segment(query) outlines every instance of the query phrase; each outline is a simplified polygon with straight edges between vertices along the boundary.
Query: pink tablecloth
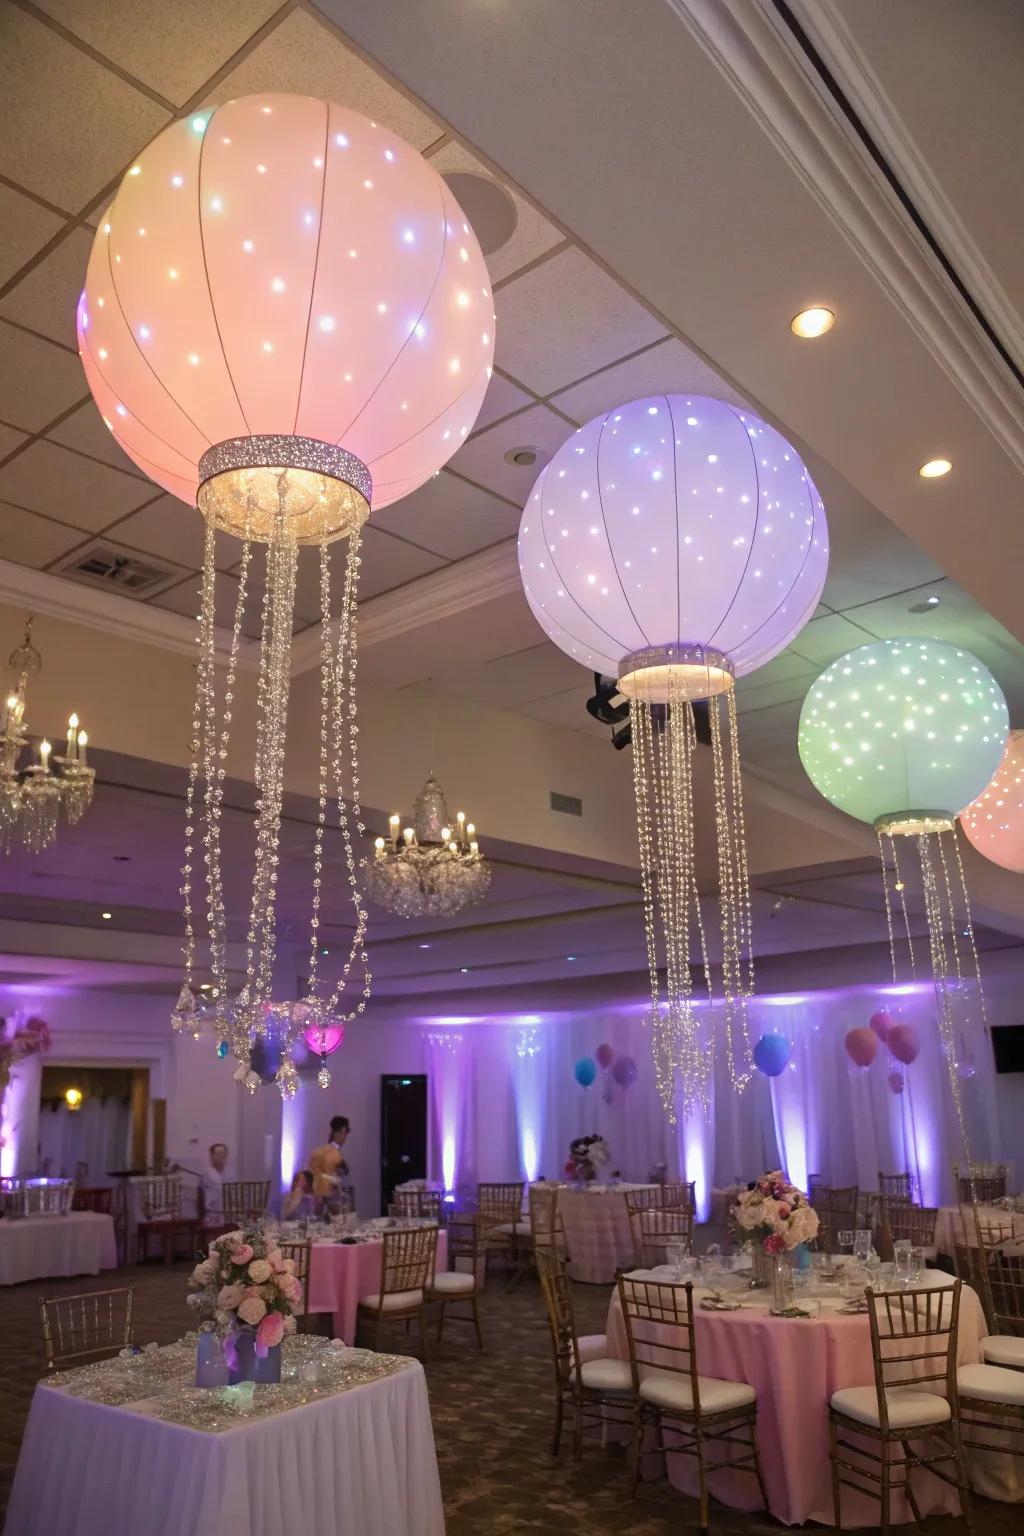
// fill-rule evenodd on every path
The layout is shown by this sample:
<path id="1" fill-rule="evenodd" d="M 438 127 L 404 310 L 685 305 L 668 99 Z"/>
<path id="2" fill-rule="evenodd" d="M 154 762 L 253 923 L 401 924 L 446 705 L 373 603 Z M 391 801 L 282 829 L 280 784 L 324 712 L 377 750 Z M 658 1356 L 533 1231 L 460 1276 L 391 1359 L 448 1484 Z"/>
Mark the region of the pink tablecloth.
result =
<path id="1" fill-rule="evenodd" d="M 961 1222 L 960 1208 L 956 1206 L 940 1208 L 936 1221 L 935 1244 L 937 1252 L 952 1255 L 956 1240 L 965 1241 L 961 1234 L 966 1228 L 966 1244 L 973 1247 L 977 1245 L 977 1234 L 969 1206 L 964 1208 L 965 1221 Z M 1024 1237 L 1024 1213 L 1011 1213 L 991 1205 L 981 1205 L 977 1208 L 983 1236 L 987 1229 L 993 1228 L 1000 1232 L 1007 1230 L 1012 1222 L 1014 1237 Z"/>
<path id="2" fill-rule="evenodd" d="M 768 1305 L 744 1296 L 744 1310 L 728 1313 L 695 1312 L 698 1369 L 701 1375 L 749 1383 L 757 1390 L 757 1428 L 771 1513 L 786 1525 L 812 1521 L 833 1525 L 827 1405 L 834 1391 L 873 1382 L 869 1324 L 865 1316 L 826 1315 L 804 1320 L 771 1317 Z M 960 1311 L 960 1364 L 977 1363 L 987 1330 L 977 1293 L 964 1285 Z M 711 1496 L 730 1507 L 745 1510 L 760 1509 L 756 1479 L 749 1473 L 720 1471 L 710 1477 Z M 924 1471 L 914 1473 L 914 1490 L 924 1515 L 957 1510 L 956 1491 Z M 844 1487 L 843 1526 L 878 1525 L 878 1502 Z M 628 1359 L 628 1350 L 618 1296 L 612 1296 L 607 1325 L 609 1355 Z M 678 1454 L 668 1458 L 668 1475 L 673 1484 L 693 1495 L 697 1490 L 696 1461 Z M 894 1522 L 913 1518 L 900 1495 L 893 1499 Z M 842 1303 L 829 1302 L 822 1305 L 834 1308 Z"/>
<path id="3" fill-rule="evenodd" d="M 351 1344 L 355 1343 L 357 1306 L 362 1296 L 376 1292 L 381 1284 L 382 1241 L 376 1240 L 352 1244 L 316 1243 L 312 1247 L 310 1281 L 310 1312 L 331 1312 L 334 1316 L 334 1335 Z M 439 1270 L 447 1266 L 447 1235 L 443 1230 L 438 1233 L 436 1265 Z"/>
<path id="4" fill-rule="evenodd" d="M 592 1191 L 560 1187 L 557 1206 L 563 1220 L 567 1247 L 570 1257 L 570 1276 L 575 1282 L 611 1284 L 619 1270 L 635 1261 L 634 1247 L 622 1187 L 596 1186 Z M 630 1185 L 629 1189 L 647 1188 L 652 1186 Z"/>

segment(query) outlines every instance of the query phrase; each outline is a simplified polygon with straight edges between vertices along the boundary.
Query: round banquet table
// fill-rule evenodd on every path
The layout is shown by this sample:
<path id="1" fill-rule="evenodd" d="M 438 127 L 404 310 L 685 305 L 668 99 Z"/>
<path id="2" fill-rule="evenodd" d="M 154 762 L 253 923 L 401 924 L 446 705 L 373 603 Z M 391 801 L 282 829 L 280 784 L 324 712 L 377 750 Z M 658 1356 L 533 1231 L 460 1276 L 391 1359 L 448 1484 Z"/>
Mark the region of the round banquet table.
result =
<path id="1" fill-rule="evenodd" d="M 937 1252 L 952 1256 L 958 1237 L 970 1247 L 977 1247 L 977 1231 L 968 1206 L 964 1208 L 966 1220 L 962 1222 L 959 1206 L 940 1207 L 936 1220 L 935 1245 Z M 987 1228 L 996 1228 L 1004 1231 L 1012 1224 L 1014 1238 L 1024 1237 L 1024 1213 L 1007 1211 L 993 1205 L 980 1205 L 977 1210 L 983 1234 Z"/>
<path id="2" fill-rule="evenodd" d="M 348 1244 L 327 1242 L 313 1243 L 310 1259 L 309 1312 L 332 1312 L 334 1334 L 349 1344 L 355 1343 L 357 1310 L 360 1297 L 378 1292 L 381 1282 L 383 1244 L 380 1237 Z M 443 1229 L 438 1232 L 436 1251 L 436 1268 L 441 1271 L 447 1267 L 447 1234 Z"/>
<path id="3" fill-rule="evenodd" d="M 34 1279 L 97 1274 L 103 1269 L 115 1269 L 118 1262 L 113 1218 L 108 1214 L 72 1211 L 64 1215 L 40 1215 L 0 1220 L 0 1285 L 10 1285 Z"/>
<path id="4" fill-rule="evenodd" d="M 694 1290 L 695 1341 L 700 1375 L 750 1383 L 757 1391 L 757 1429 L 771 1514 L 789 1526 L 811 1521 L 833 1526 L 827 1407 L 833 1393 L 843 1388 L 868 1385 L 874 1380 L 868 1316 L 840 1314 L 842 1297 L 821 1298 L 823 1316 L 803 1319 L 773 1318 L 767 1293 L 735 1292 L 743 1310 L 717 1313 L 698 1310 L 703 1291 Z M 978 1295 L 967 1285 L 962 1288 L 959 1324 L 959 1364 L 978 1363 L 987 1329 Z M 761 1509 L 756 1480 L 750 1472 L 721 1470 L 710 1475 L 711 1496 L 728 1507 L 752 1511 Z M 956 1490 L 923 1470 L 914 1472 L 914 1490 L 924 1515 L 958 1510 Z M 843 1527 L 878 1526 L 879 1503 L 853 1489 L 843 1487 Z M 682 1455 L 669 1455 L 667 1471 L 672 1484 L 693 1495 L 697 1492 L 696 1459 Z M 610 1303 L 607 1326 L 609 1356 L 628 1359 L 628 1347 L 617 1293 Z M 895 1494 L 892 1505 L 894 1523 L 913 1519 L 902 1495 Z M 636 1278 L 670 1281 L 673 1272 L 666 1268 L 634 1272 Z M 953 1284 L 952 1278 L 930 1270 L 926 1284 Z M 814 1312 L 817 1297 L 799 1301 Z M 652 1325 L 653 1338 L 666 1327 Z"/>
<path id="5" fill-rule="evenodd" d="M 624 1198 L 625 1192 L 655 1187 L 651 1185 L 623 1184 L 612 1187 L 596 1184 L 582 1190 L 566 1186 L 559 1186 L 558 1207 L 564 1226 L 566 1245 L 570 1258 L 569 1274 L 572 1280 L 585 1283 L 607 1284 L 613 1282 L 618 1271 L 635 1260 L 634 1245 Z"/>

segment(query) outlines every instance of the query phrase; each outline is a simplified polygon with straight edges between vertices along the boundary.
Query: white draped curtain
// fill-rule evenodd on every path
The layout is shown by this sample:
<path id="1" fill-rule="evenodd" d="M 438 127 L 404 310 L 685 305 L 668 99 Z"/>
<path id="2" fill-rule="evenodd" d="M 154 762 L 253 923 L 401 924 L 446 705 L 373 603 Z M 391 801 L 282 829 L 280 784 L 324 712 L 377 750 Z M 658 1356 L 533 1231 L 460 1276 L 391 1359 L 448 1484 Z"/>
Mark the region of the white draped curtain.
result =
<path id="1" fill-rule="evenodd" d="M 87 1184 L 94 1186 L 109 1184 L 108 1171 L 124 1168 L 127 1158 L 130 1127 L 130 1111 L 127 1101 L 120 1099 L 87 1097 L 78 1111 L 70 1112 L 63 1103 L 54 1109 L 44 1104 L 39 1118 L 39 1172 L 44 1170 L 51 1176 L 75 1177 L 79 1165 L 87 1166 Z"/>

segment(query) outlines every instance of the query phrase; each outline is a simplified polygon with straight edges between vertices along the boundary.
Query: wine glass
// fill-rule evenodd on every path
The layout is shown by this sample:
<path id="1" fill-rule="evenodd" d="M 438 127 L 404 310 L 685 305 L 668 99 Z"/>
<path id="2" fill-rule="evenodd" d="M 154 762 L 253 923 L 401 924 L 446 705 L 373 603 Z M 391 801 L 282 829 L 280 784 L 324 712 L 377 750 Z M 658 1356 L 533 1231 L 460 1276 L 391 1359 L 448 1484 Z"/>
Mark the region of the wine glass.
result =
<path id="1" fill-rule="evenodd" d="M 841 1229 L 837 1235 L 841 1252 L 849 1252 L 853 1250 L 854 1240 L 854 1232 L 850 1229 Z"/>

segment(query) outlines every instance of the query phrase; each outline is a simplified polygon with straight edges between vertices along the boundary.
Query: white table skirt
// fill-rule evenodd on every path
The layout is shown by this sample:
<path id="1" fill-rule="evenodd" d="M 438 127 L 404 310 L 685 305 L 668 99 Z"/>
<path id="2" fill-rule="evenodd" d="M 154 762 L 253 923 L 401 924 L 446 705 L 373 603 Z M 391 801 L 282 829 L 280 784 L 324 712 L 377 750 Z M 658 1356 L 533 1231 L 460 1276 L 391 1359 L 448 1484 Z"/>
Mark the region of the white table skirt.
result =
<path id="1" fill-rule="evenodd" d="M 0 1219 L 0 1285 L 9 1285 L 40 1278 L 98 1274 L 101 1269 L 117 1268 L 117 1252 L 112 1216 L 91 1212 L 72 1212 L 62 1216 L 32 1216 L 16 1220 Z"/>
<path id="2" fill-rule="evenodd" d="M 368 1384 L 215 1434 L 163 1422 L 144 1413 L 91 1403 L 42 1384 L 36 1388 L 9 1506 L 4 1536 L 127 1536 L 136 1531 L 151 1536 L 420 1536 L 444 1536 L 444 1520 L 425 1378 L 419 1362 L 410 1361 L 407 1369 Z"/>

